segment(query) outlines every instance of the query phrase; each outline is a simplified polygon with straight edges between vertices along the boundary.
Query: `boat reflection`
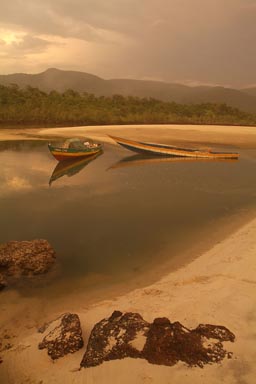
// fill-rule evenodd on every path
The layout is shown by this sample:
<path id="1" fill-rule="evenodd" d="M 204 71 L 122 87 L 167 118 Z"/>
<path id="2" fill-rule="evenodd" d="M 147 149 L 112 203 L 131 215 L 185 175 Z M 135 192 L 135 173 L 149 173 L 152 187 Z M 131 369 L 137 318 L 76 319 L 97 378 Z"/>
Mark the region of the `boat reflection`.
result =
<path id="1" fill-rule="evenodd" d="M 125 167 L 138 166 L 149 164 L 163 163 L 182 162 L 230 162 L 232 163 L 237 162 L 237 159 L 225 159 L 203 158 L 198 158 L 180 157 L 160 156 L 162 157 L 156 156 L 138 155 L 134 155 L 132 156 L 126 157 L 117 162 L 111 166 L 110 165 L 109 169 L 113 169 Z"/>
<path id="2" fill-rule="evenodd" d="M 67 160 L 59 161 L 55 168 L 54 169 L 49 181 L 49 187 L 55 181 L 65 175 L 67 175 L 69 178 L 78 173 L 91 162 L 94 160 L 104 152 L 100 152 L 95 154 L 78 160 L 79 159 Z"/>

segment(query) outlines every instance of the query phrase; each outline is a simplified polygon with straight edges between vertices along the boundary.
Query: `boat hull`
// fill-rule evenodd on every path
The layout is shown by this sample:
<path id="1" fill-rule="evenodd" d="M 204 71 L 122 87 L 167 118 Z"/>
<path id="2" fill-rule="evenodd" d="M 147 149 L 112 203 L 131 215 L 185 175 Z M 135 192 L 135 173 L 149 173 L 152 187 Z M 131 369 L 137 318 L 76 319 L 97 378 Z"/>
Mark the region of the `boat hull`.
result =
<path id="1" fill-rule="evenodd" d="M 74 175 L 78 173 L 91 162 L 96 159 L 96 158 L 102 154 L 102 152 L 100 152 L 93 155 L 75 159 L 66 159 L 63 161 L 59 161 L 54 169 L 49 181 L 49 183 L 50 187 L 52 183 L 65 175 L 69 176 L 69 177 Z"/>
<path id="2" fill-rule="evenodd" d="M 179 157 L 202 158 L 221 159 L 237 159 L 240 155 L 237 153 L 233 153 L 215 152 L 204 150 L 188 149 L 184 148 L 180 148 L 173 146 L 135 141 L 114 136 L 109 136 L 114 140 L 120 145 L 125 148 L 137 153 L 152 155 L 162 156 Z"/>
<path id="3" fill-rule="evenodd" d="M 55 147 L 49 144 L 48 143 L 48 147 L 51 153 L 55 158 L 56 160 L 61 161 L 66 160 L 79 159 L 94 155 L 102 151 L 103 147 L 100 143 L 97 147 L 93 148 L 85 148 L 84 150 L 80 150 L 67 148 Z"/>

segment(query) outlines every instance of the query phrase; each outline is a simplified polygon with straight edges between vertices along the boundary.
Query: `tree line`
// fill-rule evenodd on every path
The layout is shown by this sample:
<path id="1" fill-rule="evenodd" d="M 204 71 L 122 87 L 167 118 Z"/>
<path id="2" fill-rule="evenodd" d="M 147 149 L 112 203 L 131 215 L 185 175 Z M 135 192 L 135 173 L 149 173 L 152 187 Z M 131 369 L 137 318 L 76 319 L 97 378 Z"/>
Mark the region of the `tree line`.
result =
<path id="1" fill-rule="evenodd" d="M 19 88 L 16 84 L 8 86 L 0 85 L 0 126 L 4 127 L 11 126 L 56 126 L 89 125 L 126 124 L 205 124 L 238 125 L 256 125 L 256 115 L 244 112 L 236 108 L 231 107 L 225 104 L 213 103 L 189 104 L 180 104 L 173 102 L 165 102 L 151 98 L 125 97 L 121 95 L 115 95 L 110 97 L 102 96 L 97 97 L 92 94 L 76 92 L 70 89 L 62 93 L 55 91 L 47 93 L 35 88 L 29 86 L 24 89 Z"/>

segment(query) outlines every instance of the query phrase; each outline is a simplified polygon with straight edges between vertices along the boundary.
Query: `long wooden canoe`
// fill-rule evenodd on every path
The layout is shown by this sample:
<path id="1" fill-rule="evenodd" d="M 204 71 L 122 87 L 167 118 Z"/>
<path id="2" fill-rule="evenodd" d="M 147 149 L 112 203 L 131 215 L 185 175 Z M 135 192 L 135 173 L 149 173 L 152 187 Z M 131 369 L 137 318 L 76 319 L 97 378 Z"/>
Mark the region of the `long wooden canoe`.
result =
<path id="1" fill-rule="evenodd" d="M 174 146 L 168 145 L 137 141 L 131 140 L 109 135 L 109 137 L 116 141 L 120 145 L 127 149 L 131 150 L 138 153 L 142 153 L 150 155 L 168 156 L 177 157 L 203 158 L 222 159 L 237 159 L 240 154 L 236 153 L 216 152 L 209 150 L 194 149 L 182 148 Z"/>

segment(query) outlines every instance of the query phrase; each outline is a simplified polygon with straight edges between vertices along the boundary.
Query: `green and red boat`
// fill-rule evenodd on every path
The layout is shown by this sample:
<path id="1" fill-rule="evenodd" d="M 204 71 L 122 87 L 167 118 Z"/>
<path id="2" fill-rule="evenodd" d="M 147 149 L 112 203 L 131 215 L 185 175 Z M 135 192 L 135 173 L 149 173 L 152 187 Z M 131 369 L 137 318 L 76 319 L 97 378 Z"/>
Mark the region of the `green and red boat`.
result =
<path id="1" fill-rule="evenodd" d="M 83 158 L 94 155 L 103 151 L 103 144 L 99 143 L 94 143 L 91 139 L 83 138 L 84 139 L 76 138 L 70 138 L 72 139 L 67 139 L 64 143 L 55 145 L 48 143 L 48 147 L 51 153 L 55 158 L 55 159 L 59 161 L 77 159 Z"/>

